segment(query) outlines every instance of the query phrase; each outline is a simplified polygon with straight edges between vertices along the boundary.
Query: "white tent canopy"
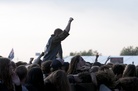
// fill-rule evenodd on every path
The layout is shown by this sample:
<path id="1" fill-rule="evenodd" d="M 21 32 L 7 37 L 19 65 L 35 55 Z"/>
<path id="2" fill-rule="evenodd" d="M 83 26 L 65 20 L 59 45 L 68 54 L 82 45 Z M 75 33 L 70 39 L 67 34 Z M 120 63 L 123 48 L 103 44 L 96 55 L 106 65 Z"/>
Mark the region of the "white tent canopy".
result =
<path id="1" fill-rule="evenodd" d="M 124 64 L 132 64 L 133 61 L 135 65 L 138 65 L 138 56 L 109 56 L 112 57 L 123 57 L 123 60 Z M 93 63 L 95 60 L 96 56 L 82 56 L 86 62 L 88 62 Z M 107 60 L 108 56 L 99 56 L 98 58 L 98 62 L 103 63 L 105 63 L 106 59 Z M 66 56 L 68 57 L 64 57 L 64 61 L 66 62 L 70 62 L 72 57 L 74 56 Z M 108 61 L 109 63 L 110 61 L 111 60 Z"/>

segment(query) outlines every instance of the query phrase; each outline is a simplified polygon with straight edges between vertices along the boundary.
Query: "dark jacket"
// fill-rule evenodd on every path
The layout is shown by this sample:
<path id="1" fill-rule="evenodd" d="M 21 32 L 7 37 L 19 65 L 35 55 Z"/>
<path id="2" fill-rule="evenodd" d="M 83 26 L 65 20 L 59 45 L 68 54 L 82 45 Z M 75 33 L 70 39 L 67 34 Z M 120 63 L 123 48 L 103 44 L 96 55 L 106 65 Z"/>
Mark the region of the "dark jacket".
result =
<path id="1" fill-rule="evenodd" d="M 57 55 L 58 54 L 61 59 L 62 57 L 62 50 L 61 41 L 62 41 L 70 34 L 68 32 L 64 31 L 59 35 L 58 36 L 52 35 L 50 36 L 52 37 L 50 37 L 46 46 L 46 49 L 44 53 L 43 61 L 50 60 L 55 60 Z"/>

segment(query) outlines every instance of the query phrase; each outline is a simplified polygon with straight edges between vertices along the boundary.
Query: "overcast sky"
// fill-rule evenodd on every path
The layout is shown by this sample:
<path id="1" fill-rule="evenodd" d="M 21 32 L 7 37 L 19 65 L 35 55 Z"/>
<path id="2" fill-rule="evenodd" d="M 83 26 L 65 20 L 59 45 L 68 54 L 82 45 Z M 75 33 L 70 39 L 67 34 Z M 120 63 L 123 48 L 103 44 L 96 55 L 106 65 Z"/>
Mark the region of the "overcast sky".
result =
<path id="1" fill-rule="evenodd" d="M 74 18 L 71 28 L 69 37 L 62 42 L 63 50 L 63 57 L 68 56 L 70 52 L 79 52 L 84 50 L 88 51 L 89 49 L 96 50 L 104 56 L 113 55 L 119 55 L 123 47 L 134 46 L 134 47 L 138 46 L 138 0 L 0 0 L 0 55 L 7 57 L 13 47 L 15 54 L 15 59 L 24 61 L 28 61 L 30 57 L 34 57 L 36 52 L 40 52 L 44 51 L 44 49 L 49 37 L 53 34 L 54 29 L 58 28 L 65 29 L 70 16 Z"/>

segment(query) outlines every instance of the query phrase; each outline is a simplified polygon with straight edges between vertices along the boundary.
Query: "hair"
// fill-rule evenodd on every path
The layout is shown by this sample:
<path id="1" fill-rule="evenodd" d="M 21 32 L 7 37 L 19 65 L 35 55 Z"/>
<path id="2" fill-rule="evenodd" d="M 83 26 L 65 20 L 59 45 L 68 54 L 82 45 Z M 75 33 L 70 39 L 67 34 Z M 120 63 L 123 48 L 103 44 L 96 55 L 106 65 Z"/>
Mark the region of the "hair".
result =
<path id="1" fill-rule="evenodd" d="M 60 61 L 56 59 L 54 60 L 53 60 L 50 66 L 51 66 L 51 70 L 50 68 L 51 72 L 55 71 L 59 69 L 62 69 L 63 64 L 60 62 L 62 61 Z"/>
<path id="2" fill-rule="evenodd" d="M 98 69 L 104 71 L 105 70 L 109 70 L 110 68 L 110 66 L 108 65 L 103 65 Z"/>
<path id="3" fill-rule="evenodd" d="M 45 73 L 45 76 L 51 72 L 50 70 L 51 66 L 50 66 L 52 62 L 52 60 L 47 60 L 49 61 L 45 61 L 41 64 L 41 68 L 44 75 Z"/>
<path id="4" fill-rule="evenodd" d="M 23 65 L 21 65 L 17 67 L 15 71 L 16 73 L 19 77 L 21 81 L 26 78 L 27 74 L 27 68 Z"/>
<path id="5" fill-rule="evenodd" d="M 117 80 L 122 77 L 122 75 L 124 70 L 124 66 L 121 64 L 114 64 L 112 67 L 112 69 L 113 71 L 116 76 L 116 80 Z"/>
<path id="6" fill-rule="evenodd" d="M 11 63 L 10 59 L 2 57 L 0 57 L 0 79 L 3 83 L 6 87 L 7 85 L 7 87 L 9 91 L 14 89 L 13 88 L 11 73 L 10 70 L 12 70 L 10 67 L 10 63 Z"/>
<path id="7" fill-rule="evenodd" d="M 136 69 L 135 65 L 131 64 L 130 64 L 126 66 L 123 72 L 123 76 L 121 77 L 132 77 L 136 76 Z"/>
<path id="8" fill-rule="evenodd" d="M 59 35 L 62 31 L 60 28 L 56 28 L 58 29 L 55 29 L 54 34 L 55 36 Z"/>
<path id="9" fill-rule="evenodd" d="M 28 67 L 28 71 L 29 70 L 33 68 L 36 67 L 40 68 L 40 65 L 36 63 L 32 63 L 34 64 L 30 64 Z"/>
<path id="10" fill-rule="evenodd" d="M 57 70 L 53 72 L 44 80 L 48 80 L 56 87 L 57 91 L 70 91 L 70 86 L 69 81 L 67 77 L 67 73 L 66 75 L 65 71 L 61 70 Z"/>
<path id="11" fill-rule="evenodd" d="M 35 88 L 41 91 L 43 88 L 44 90 L 44 85 L 43 74 L 41 68 L 37 67 L 32 67 L 34 68 L 31 68 L 28 72 L 26 80 L 26 84 L 30 84 L 34 86 L 35 87 L 37 87 Z M 28 87 L 27 86 L 27 88 L 28 88 Z"/>
<path id="12" fill-rule="evenodd" d="M 16 65 L 17 67 L 21 65 L 27 65 L 27 63 L 22 61 L 18 61 L 17 63 L 16 61 Z"/>
<path id="13" fill-rule="evenodd" d="M 82 83 L 91 83 L 92 81 L 92 80 L 91 76 L 89 72 L 80 72 L 82 73 L 78 73 L 78 77 L 80 78 Z"/>
<path id="14" fill-rule="evenodd" d="M 115 64 L 112 63 L 110 62 L 105 65 L 107 65 L 111 67 Z"/>
<path id="15" fill-rule="evenodd" d="M 80 60 L 81 55 L 80 57 L 80 55 L 77 55 L 71 58 L 71 63 L 70 61 L 69 67 L 67 73 L 70 74 L 76 74 L 80 71 L 77 70 L 77 66 Z"/>
<path id="16" fill-rule="evenodd" d="M 96 74 L 97 81 L 98 85 L 98 87 L 102 84 L 104 84 L 111 89 L 114 87 L 115 80 L 115 76 L 112 70 L 108 69 L 107 69 L 103 71 L 98 71 Z"/>
<path id="17" fill-rule="evenodd" d="M 117 83 L 117 87 L 120 88 L 124 89 L 122 90 L 125 91 L 138 91 L 138 78 L 136 77 L 125 77 L 120 79 L 115 83 Z"/>
<path id="18" fill-rule="evenodd" d="M 63 67 L 62 65 L 62 69 L 66 72 L 68 71 L 69 66 L 69 62 L 64 62 Z"/>
<path id="19" fill-rule="evenodd" d="M 123 74 L 124 68 L 124 66 L 120 64 L 114 64 L 112 68 L 113 71 L 115 75 Z"/>
<path id="20" fill-rule="evenodd" d="M 93 66 L 90 68 L 90 72 L 94 72 L 95 73 L 96 71 L 97 73 L 100 67 L 98 66 Z"/>
<path id="21" fill-rule="evenodd" d="M 11 61 L 11 64 L 14 70 L 17 68 L 15 67 L 17 67 L 15 62 L 13 61 Z"/>

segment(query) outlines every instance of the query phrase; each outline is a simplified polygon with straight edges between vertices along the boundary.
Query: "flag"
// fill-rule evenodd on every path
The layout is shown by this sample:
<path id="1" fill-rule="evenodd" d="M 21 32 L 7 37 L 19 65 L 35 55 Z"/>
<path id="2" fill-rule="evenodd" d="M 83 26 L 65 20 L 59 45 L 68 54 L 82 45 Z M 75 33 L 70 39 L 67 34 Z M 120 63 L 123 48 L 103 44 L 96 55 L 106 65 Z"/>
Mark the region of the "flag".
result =
<path id="1" fill-rule="evenodd" d="M 13 47 L 12 49 L 8 57 L 8 58 L 12 60 L 14 57 L 14 52 Z"/>

